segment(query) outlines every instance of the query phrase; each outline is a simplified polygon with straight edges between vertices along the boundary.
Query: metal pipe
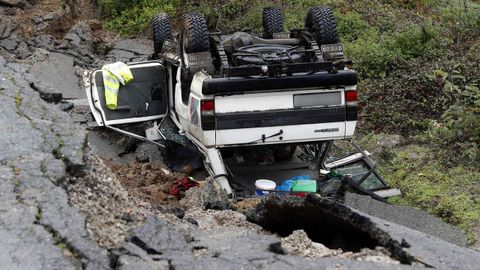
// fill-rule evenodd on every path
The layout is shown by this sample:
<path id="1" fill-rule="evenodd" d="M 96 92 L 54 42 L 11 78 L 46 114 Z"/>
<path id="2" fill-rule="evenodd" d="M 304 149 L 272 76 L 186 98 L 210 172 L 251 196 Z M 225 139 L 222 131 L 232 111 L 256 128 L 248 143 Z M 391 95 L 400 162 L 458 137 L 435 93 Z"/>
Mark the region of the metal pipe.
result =
<path id="1" fill-rule="evenodd" d="M 144 137 L 127 131 L 111 126 L 105 126 L 108 128 L 115 131 L 123 134 L 140 140 L 143 141 L 151 143 L 163 148 L 165 148 L 165 145 L 159 143 L 152 140 L 150 140 Z"/>

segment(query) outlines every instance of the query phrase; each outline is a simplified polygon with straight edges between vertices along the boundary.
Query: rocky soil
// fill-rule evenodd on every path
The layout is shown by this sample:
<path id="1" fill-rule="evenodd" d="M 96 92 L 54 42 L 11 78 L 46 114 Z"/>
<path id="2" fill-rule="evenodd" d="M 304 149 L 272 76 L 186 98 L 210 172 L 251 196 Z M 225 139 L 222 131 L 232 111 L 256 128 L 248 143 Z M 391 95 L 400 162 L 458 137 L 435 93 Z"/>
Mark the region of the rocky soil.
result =
<path id="1" fill-rule="evenodd" d="M 431 267 L 442 269 L 474 269 L 480 262 L 479 253 L 464 247 L 466 239 L 459 231 L 423 213 L 396 208 L 353 194 L 348 196 L 344 205 L 317 197 L 297 198 L 268 197 L 221 204 L 212 200 L 215 189 L 209 180 L 201 181 L 199 187 L 190 189 L 181 200 L 167 193 L 174 180 L 186 175 L 170 171 L 164 164 L 157 148 L 95 127 L 88 111 L 84 88 L 88 83 L 88 71 L 110 61 L 139 61 L 147 59 L 153 52 L 152 41 L 143 39 L 121 39 L 103 29 L 96 16 L 94 5 L 89 1 L 68 1 L 65 10 L 59 1 L 0 0 L 0 146 L 0 260 L 0 269 L 292 269 L 332 268 L 339 269 L 405 269 Z M 196 180 L 205 179 L 205 172 L 195 172 Z"/>

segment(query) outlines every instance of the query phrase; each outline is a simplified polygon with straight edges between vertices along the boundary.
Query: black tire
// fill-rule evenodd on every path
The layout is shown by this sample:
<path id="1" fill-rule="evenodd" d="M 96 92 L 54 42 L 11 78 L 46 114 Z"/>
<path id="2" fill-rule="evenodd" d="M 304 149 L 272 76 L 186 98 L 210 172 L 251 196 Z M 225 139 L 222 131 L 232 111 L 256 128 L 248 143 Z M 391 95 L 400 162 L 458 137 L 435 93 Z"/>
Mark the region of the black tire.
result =
<path id="1" fill-rule="evenodd" d="M 207 24 L 205 19 L 203 15 L 198 13 L 186 13 L 183 18 L 183 30 L 182 34 L 183 38 L 183 44 L 184 48 L 187 53 L 192 53 L 208 51 L 210 47 L 209 42 L 209 34 Z"/>
<path id="2" fill-rule="evenodd" d="M 155 54 L 160 53 L 163 46 L 164 41 L 167 39 L 172 38 L 172 28 L 171 24 L 170 17 L 167 13 L 162 13 L 154 15 L 152 22 L 153 37 L 154 45 L 154 50 Z"/>
<path id="3" fill-rule="evenodd" d="M 275 7 L 265 7 L 263 10 L 263 22 L 264 38 L 273 38 L 273 34 L 276 33 L 285 31 L 284 30 L 284 19 L 281 13 L 280 9 L 279 9 Z"/>
<path id="4" fill-rule="evenodd" d="M 309 9 L 307 15 L 305 22 L 305 27 L 310 30 L 313 34 L 314 38 L 318 45 L 339 43 L 336 27 L 336 22 L 331 9 L 327 7 L 315 7 Z"/>

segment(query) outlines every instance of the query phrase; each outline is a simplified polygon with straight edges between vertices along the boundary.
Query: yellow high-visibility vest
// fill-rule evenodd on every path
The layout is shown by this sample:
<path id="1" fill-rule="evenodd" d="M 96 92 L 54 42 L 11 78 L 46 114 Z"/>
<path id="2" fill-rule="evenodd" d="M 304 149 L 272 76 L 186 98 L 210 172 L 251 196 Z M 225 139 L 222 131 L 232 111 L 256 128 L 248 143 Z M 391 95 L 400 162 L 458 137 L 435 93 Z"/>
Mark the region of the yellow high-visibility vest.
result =
<path id="1" fill-rule="evenodd" d="M 132 74 L 129 68 L 125 63 L 121 62 L 116 62 L 116 63 L 104 65 L 102 68 L 102 73 L 105 92 L 106 105 L 108 109 L 112 110 L 116 110 L 118 106 L 117 101 L 118 97 L 118 93 L 120 86 L 120 84 L 124 85 L 134 79 Z"/>

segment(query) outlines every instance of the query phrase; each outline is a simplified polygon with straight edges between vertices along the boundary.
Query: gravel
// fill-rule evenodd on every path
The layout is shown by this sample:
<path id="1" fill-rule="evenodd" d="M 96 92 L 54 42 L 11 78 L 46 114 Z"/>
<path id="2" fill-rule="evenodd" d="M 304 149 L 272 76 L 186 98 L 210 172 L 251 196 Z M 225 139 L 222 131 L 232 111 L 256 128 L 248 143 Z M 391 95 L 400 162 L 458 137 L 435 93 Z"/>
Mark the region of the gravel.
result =
<path id="1" fill-rule="evenodd" d="M 109 166 L 107 166 L 103 160 L 97 157 L 89 150 L 86 155 L 87 169 L 87 174 L 83 177 L 71 177 L 67 188 L 70 195 L 70 202 L 81 210 L 86 215 L 87 223 L 87 228 L 97 243 L 101 246 L 110 248 L 121 246 L 129 229 L 143 221 L 149 212 L 149 205 L 144 202 L 135 200 L 135 198 L 130 197 L 128 193 L 121 185 Z"/>

